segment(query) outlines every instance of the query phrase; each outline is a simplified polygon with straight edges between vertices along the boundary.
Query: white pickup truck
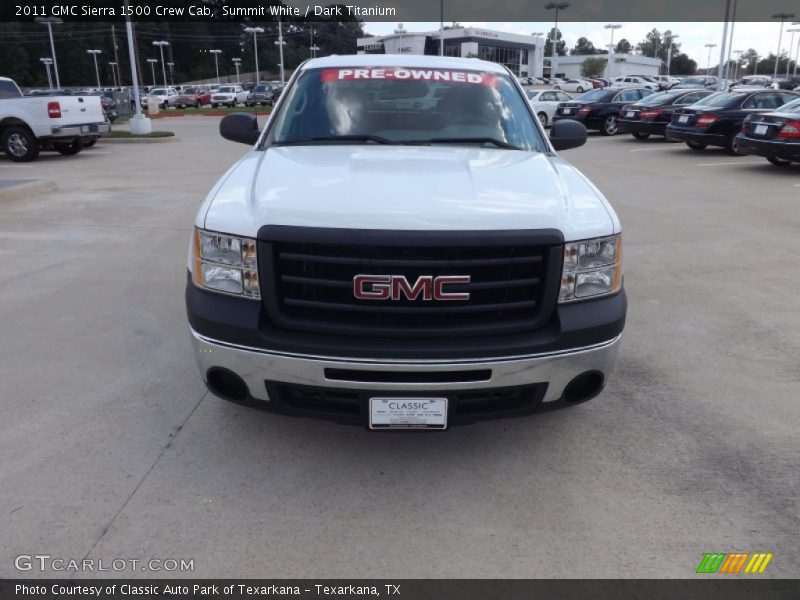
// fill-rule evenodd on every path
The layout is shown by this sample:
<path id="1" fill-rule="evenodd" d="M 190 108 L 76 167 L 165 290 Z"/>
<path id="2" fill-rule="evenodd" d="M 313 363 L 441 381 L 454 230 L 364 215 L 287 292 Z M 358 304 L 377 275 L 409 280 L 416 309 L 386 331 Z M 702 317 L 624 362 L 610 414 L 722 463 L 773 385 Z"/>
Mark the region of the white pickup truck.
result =
<path id="1" fill-rule="evenodd" d="M 104 116 L 100 96 L 82 96 L 62 95 L 25 97 L 12 79 L 0 77 L 0 148 L 12 161 L 25 162 L 36 159 L 41 150 L 54 150 L 63 155 L 74 155 L 81 151 L 85 141 L 95 139 L 110 130 L 110 125 Z"/>
<path id="2" fill-rule="evenodd" d="M 568 119 L 554 123 L 548 137 L 512 73 L 502 65 L 473 59 L 400 55 L 360 55 L 317 58 L 300 65 L 261 131 L 253 114 L 234 113 L 220 122 L 223 137 L 253 146 L 212 189 L 196 216 L 188 256 L 186 302 L 196 359 L 207 388 L 222 398 L 294 415 L 328 418 L 376 429 L 445 429 L 454 423 L 527 414 L 551 402 L 565 405 L 589 400 L 600 392 L 612 370 L 626 314 L 620 221 L 600 191 L 556 151 L 579 146 L 588 139 L 584 125 Z"/>

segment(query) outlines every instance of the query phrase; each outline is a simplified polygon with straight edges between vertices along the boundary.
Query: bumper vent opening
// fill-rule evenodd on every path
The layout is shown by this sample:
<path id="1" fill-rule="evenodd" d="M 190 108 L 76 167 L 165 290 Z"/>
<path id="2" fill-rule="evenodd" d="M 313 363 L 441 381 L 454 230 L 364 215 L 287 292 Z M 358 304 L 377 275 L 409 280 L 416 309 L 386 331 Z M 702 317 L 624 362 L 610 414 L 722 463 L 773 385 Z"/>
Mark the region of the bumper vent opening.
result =
<path id="1" fill-rule="evenodd" d="M 604 375 L 598 371 L 587 371 L 574 378 L 567 386 L 564 391 L 563 398 L 566 402 L 575 403 L 582 402 L 591 399 L 600 393 L 604 385 Z"/>
<path id="2" fill-rule="evenodd" d="M 246 401 L 250 396 L 249 390 L 246 384 L 242 378 L 230 370 L 220 367 L 214 367 L 209 369 L 206 375 L 206 379 L 208 387 L 214 394 L 224 399 L 239 402 Z"/>

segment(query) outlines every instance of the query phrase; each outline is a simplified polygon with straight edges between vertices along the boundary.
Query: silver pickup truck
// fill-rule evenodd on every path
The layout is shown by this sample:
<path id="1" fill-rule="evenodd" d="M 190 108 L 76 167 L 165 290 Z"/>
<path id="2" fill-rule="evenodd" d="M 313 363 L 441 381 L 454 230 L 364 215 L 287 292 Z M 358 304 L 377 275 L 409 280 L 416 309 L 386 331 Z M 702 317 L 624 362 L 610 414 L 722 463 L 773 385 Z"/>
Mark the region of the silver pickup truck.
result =
<path id="1" fill-rule="evenodd" d="M 0 148 L 11 161 L 22 162 L 32 161 L 37 158 L 41 150 L 54 150 L 63 155 L 74 155 L 81 151 L 86 141 L 95 139 L 110 130 L 110 125 L 104 115 L 100 98 L 96 96 L 66 95 L 24 96 L 14 80 L 0 77 Z"/>

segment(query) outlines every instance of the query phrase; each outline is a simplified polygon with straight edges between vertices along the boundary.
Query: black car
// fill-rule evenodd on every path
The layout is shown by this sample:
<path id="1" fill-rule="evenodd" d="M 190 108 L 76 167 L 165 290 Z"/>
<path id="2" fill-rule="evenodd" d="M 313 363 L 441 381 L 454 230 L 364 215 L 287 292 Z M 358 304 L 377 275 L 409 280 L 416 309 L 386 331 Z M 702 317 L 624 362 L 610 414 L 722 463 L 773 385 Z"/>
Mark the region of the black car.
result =
<path id="1" fill-rule="evenodd" d="M 748 116 L 744 121 L 741 132 L 737 136 L 738 148 L 744 154 L 752 154 L 766 157 L 770 163 L 780 166 L 787 166 L 792 162 L 800 162 L 800 98 L 781 107 L 777 111 Z"/>
<path id="2" fill-rule="evenodd" d="M 719 92 L 706 97 L 693 105 L 675 110 L 671 121 L 666 130 L 666 139 L 682 141 L 695 150 L 701 150 L 709 146 L 721 146 L 731 155 L 740 155 L 737 136 L 746 117 L 761 113 L 771 112 L 796 98 L 800 98 L 800 94 L 788 91 L 766 89 L 762 90 L 733 92 Z"/>
<path id="3" fill-rule="evenodd" d="M 671 120 L 673 112 L 678 108 L 692 104 L 713 93 L 711 90 L 695 89 L 683 89 L 685 90 L 666 91 L 648 96 L 637 102 L 623 107 L 618 118 L 618 123 L 621 132 L 631 133 L 636 139 L 646 139 L 652 135 L 664 136 L 666 132 L 666 127 Z"/>
<path id="4" fill-rule="evenodd" d="M 645 97 L 652 95 L 654 91 L 643 88 L 604 88 L 592 90 L 578 96 L 569 102 L 559 103 L 552 122 L 567 119 L 577 120 L 590 130 L 598 130 L 604 135 L 615 135 L 619 133 L 618 116 L 623 106 L 640 100 Z"/>

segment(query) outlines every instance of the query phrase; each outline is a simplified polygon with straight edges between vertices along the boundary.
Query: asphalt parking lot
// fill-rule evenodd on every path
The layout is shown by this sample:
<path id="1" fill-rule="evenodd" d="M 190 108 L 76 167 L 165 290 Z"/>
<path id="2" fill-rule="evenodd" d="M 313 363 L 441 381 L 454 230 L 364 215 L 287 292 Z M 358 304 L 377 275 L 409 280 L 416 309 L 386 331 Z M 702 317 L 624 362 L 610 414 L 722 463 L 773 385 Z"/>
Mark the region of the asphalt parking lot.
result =
<path id="1" fill-rule="evenodd" d="M 453 428 L 445 433 L 387 435 L 332 423 L 290 418 L 228 404 L 206 393 L 194 363 L 184 312 L 186 253 L 194 214 L 214 181 L 247 149 L 219 138 L 216 118 L 191 117 L 154 122 L 177 133 L 176 141 L 154 144 L 99 144 L 75 157 L 44 153 L 36 163 L 17 165 L 0 156 L 0 178 L 48 178 L 58 183 L 57 191 L 0 204 L 0 577 L 43 575 L 14 570 L 14 556 L 37 553 L 70 559 L 193 559 L 196 577 L 690 577 L 709 551 L 774 552 L 766 577 L 795 577 L 799 571 L 800 496 L 798 426 L 800 419 L 800 304 L 797 299 L 800 164 L 780 170 L 758 157 L 731 157 L 718 150 L 693 152 L 681 144 L 592 136 L 586 146 L 564 153 L 609 197 L 623 222 L 629 312 L 614 379 L 600 397 L 567 410 Z M 110 575 L 143 576 L 154 574 L 134 571 Z"/>

